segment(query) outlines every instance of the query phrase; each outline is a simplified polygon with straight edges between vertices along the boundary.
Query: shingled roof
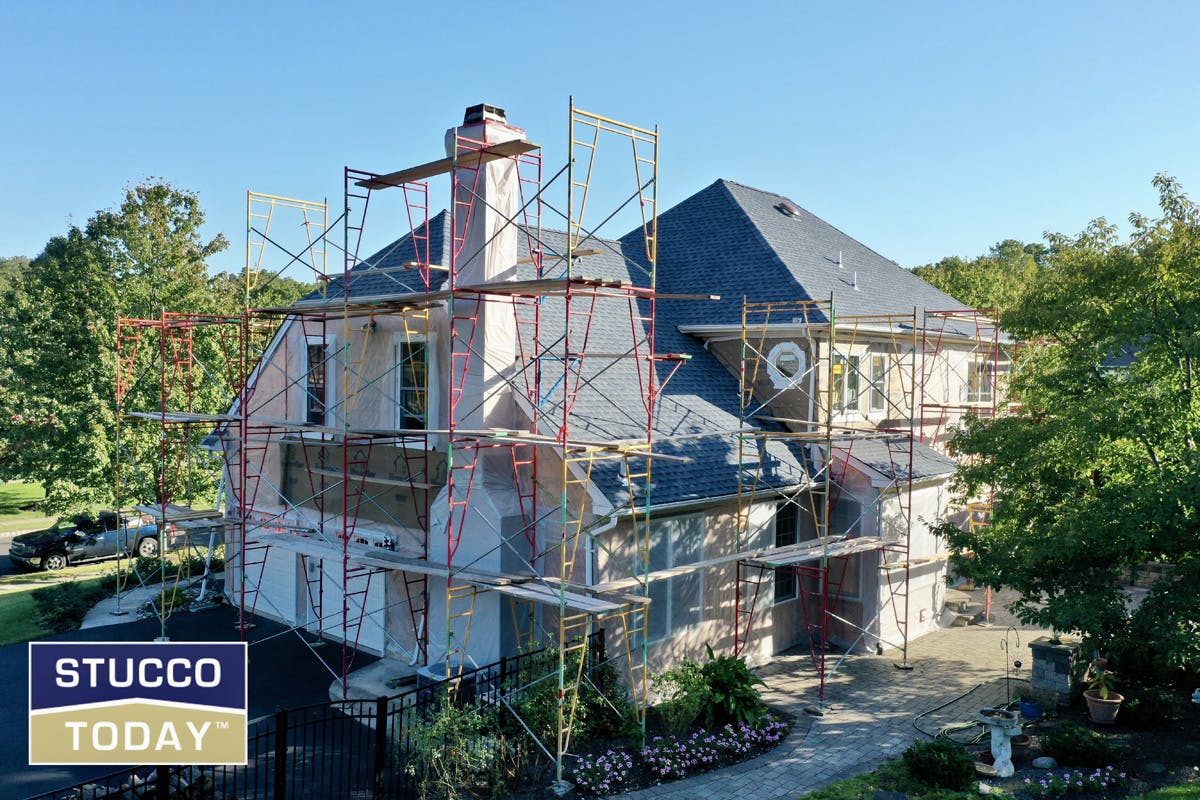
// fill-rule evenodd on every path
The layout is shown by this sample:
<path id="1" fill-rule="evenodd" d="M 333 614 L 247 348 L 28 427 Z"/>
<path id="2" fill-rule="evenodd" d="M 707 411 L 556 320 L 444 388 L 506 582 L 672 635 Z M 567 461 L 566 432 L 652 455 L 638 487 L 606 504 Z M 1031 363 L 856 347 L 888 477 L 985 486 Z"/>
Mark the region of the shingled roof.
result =
<path id="1" fill-rule="evenodd" d="M 722 301 L 660 300 L 657 305 L 656 352 L 691 356 L 663 388 L 655 417 L 656 451 L 691 458 L 689 463 L 659 461 L 654 464 L 651 500 L 655 505 L 709 500 L 738 493 L 737 437 L 727 433 L 738 428 L 738 379 L 705 350 L 703 342 L 678 330 L 689 324 L 739 324 L 743 296 L 756 300 L 826 299 L 832 294 L 837 315 L 913 312 L 913 308 L 945 310 L 966 308 L 906 270 L 780 196 L 721 179 L 659 216 L 657 286 L 662 293 L 721 294 Z M 580 438 L 623 439 L 646 435 L 641 385 L 633 359 L 584 358 L 584 377 L 595 378 L 602 391 L 581 392 L 573 409 L 573 434 Z M 410 233 L 362 260 L 351 276 L 351 297 L 427 291 L 418 270 L 389 271 L 415 260 L 414 239 Z M 600 252 L 583 258 L 578 272 L 591 277 L 644 284 L 645 248 L 640 227 L 618 241 L 592 238 L 576 247 Z M 769 476 L 760 480 L 759 488 L 799 488 L 809 480 L 800 445 L 775 440 L 768 443 Z M 602 308 L 592 319 L 588 350 L 594 353 L 623 352 L 629 348 L 629 311 Z M 591 477 L 616 507 L 628 501 L 628 490 L 616 461 L 597 462 Z M 449 216 L 443 211 L 429 221 L 430 262 L 448 264 Z M 542 303 L 543 340 L 555 341 L 563 324 L 562 298 L 546 297 Z M 944 473 L 948 468 L 945 458 L 923 450 L 914 457 L 914 478 Z M 869 445 L 853 454 L 885 474 L 893 472 L 887 453 L 875 453 Z M 562 383 L 546 389 L 541 409 L 552 416 L 562 406 Z M 547 253 L 566 252 L 565 232 L 542 231 L 542 244 Z M 341 298 L 342 280 L 332 280 L 324 296 L 329 299 Z M 534 278 L 532 264 L 518 267 L 517 281 Z M 445 272 L 432 272 L 430 291 L 444 285 Z M 655 365 L 660 382 L 672 371 L 669 363 Z M 854 272 L 858 272 L 858 290 L 853 289 Z M 787 202 L 790 214 L 778 209 Z M 682 439 L 671 437 L 716 434 Z"/>
<path id="2" fill-rule="evenodd" d="M 658 289 L 667 293 L 699 291 L 718 293 L 727 300 L 719 309 L 682 305 L 671 313 L 673 324 L 739 324 L 742 297 L 755 301 L 831 300 L 838 316 L 897 314 L 930 311 L 967 310 L 966 306 L 783 196 L 720 179 L 662 214 L 659 219 Z"/>

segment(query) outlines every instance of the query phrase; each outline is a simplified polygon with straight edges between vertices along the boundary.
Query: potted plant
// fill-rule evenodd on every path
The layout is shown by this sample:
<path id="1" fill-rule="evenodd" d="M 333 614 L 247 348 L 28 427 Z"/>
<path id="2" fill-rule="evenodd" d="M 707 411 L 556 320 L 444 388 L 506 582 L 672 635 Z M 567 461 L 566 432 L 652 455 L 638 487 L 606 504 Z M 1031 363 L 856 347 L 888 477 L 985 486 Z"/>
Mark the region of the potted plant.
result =
<path id="1" fill-rule="evenodd" d="M 1084 693 L 1084 697 L 1087 703 L 1091 720 L 1098 724 L 1113 724 L 1124 696 L 1114 691 L 1115 674 L 1107 668 L 1107 660 L 1099 657 L 1090 664 L 1084 678 L 1088 686 Z"/>
<path id="2" fill-rule="evenodd" d="M 1019 696 L 1019 709 L 1021 717 L 1026 720 L 1033 721 L 1040 719 L 1044 714 L 1044 709 L 1036 697 L 1031 693 L 1025 693 Z"/>

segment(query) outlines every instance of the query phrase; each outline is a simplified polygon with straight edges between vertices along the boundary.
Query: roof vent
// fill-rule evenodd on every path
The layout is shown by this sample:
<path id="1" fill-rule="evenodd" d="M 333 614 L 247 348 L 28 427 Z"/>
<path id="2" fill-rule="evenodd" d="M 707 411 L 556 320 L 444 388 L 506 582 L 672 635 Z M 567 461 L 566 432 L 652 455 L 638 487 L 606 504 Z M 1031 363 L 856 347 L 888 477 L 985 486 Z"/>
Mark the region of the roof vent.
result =
<path id="1" fill-rule="evenodd" d="M 802 213 L 800 208 L 789 200 L 783 199 L 775 207 L 782 213 L 787 216 L 794 218 L 800 218 Z"/>
<path id="2" fill-rule="evenodd" d="M 467 107 L 465 111 L 463 124 L 466 125 L 488 121 L 506 123 L 506 113 L 504 109 L 500 107 L 484 103 Z"/>

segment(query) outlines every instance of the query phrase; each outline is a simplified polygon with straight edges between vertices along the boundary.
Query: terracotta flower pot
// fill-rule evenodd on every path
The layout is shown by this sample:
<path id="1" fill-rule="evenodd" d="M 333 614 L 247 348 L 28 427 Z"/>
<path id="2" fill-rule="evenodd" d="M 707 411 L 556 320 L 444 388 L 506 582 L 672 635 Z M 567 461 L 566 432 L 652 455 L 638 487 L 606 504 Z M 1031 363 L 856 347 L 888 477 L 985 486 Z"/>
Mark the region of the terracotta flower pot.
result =
<path id="1" fill-rule="evenodd" d="M 1107 699 L 1101 698 L 1097 690 L 1086 690 L 1083 695 L 1087 703 L 1091 720 L 1096 723 L 1108 725 L 1114 723 L 1121 703 L 1124 699 L 1123 695 L 1110 691 Z"/>

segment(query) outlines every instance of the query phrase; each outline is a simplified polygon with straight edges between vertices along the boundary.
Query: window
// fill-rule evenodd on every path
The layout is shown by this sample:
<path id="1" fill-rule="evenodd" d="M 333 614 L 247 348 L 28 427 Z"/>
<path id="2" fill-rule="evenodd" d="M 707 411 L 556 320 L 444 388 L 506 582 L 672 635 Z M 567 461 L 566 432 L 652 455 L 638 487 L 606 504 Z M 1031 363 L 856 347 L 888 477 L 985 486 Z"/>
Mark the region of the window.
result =
<path id="1" fill-rule="evenodd" d="M 967 403 L 991 403 L 993 399 L 993 384 L 990 363 L 983 359 L 976 359 L 967 363 Z"/>
<path id="2" fill-rule="evenodd" d="M 797 376 L 801 376 L 805 370 L 805 353 L 796 342 L 782 342 L 772 347 L 767 356 L 767 370 L 773 386 L 778 389 L 795 388 L 799 382 Z"/>
<path id="3" fill-rule="evenodd" d="M 834 354 L 832 366 L 833 370 L 834 408 L 834 414 L 850 414 L 859 412 L 860 384 L 860 356 L 852 356 L 846 357 Z"/>
<path id="4" fill-rule="evenodd" d="M 650 583 L 649 639 L 653 642 L 670 637 L 700 623 L 703 618 L 703 574 L 698 570 Z M 654 571 L 682 566 L 702 560 L 706 518 L 701 514 L 687 516 L 667 518 L 651 523 L 650 537 L 649 570 Z"/>
<path id="5" fill-rule="evenodd" d="M 328 345 L 325 341 L 308 339 L 306 343 L 306 355 L 307 361 L 305 399 L 305 421 L 307 425 L 324 426 L 327 421 L 328 398 L 327 369 Z"/>
<path id="6" fill-rule="evenodd" d="M 799 538 L 800 509 L 794 498 L 778 504 L 775 519 L 775 547 L 781 547 L 796 544 Z M 780 603 L 794 599 L 798 596 L 797 576 L 793 568 L 780 568 L 775 571 L 774 580 L 774 603 Z"/>
<path id="7" fill-rule="evenodd" d="M 860 592 L 861 554 L 853 554 L 847 557 L 829 559 L 829 579 L 833 589 L 841 599 L 858 599 Z M 857 500 L 844 492 L 832 502 L 830 525 L 828 535 L 839 536 L 857 537 L 861 534 L 862 516 L 862 506 Z"/>
<path id="8" fill-rule="evenodd" d="M 886 410 L 887 402 L 886 356 L 877 354 L 870 357 L 870 373 L 869 410 L 873 413 L 880 413 Z"/>
<path id="9" fill-rule="evenodd" d="M 427 342 L 423 340 L 406 338 L 395 343 L 393 347 L 393 357 L 396 368 L 397 383 L 396 392 L 396 428 L 402 430 L 414 430 L 427 429 L 429 417 L 428 355 L 429 347 Z"/>

